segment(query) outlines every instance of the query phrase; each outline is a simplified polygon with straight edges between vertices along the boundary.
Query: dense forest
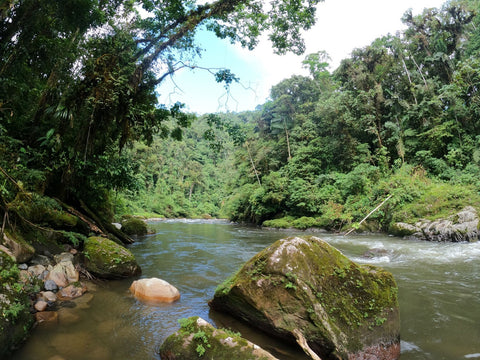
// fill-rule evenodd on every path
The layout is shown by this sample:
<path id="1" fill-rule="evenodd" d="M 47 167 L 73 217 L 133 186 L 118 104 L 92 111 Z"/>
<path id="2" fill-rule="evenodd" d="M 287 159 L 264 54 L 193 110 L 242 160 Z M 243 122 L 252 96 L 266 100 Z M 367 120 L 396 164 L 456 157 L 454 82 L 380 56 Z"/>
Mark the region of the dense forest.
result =
<path id="1" fill-rule="evenodd" d="M 402 20 L 407 27 L 404 32 L 379 38 L 366 47 L 354 50 L 333 72 L 329 72 L 329 57 L 323 50 L 306 56 L 303 64 L 309 76 L 295 75 L 272 87 L 270 99 L 252 112 L 204 115 L 198 118 L 184 112 L 182 103 L 168 107 L 157 103 L 156 86 L 180 68 L 195 66 L 188 61 L 201 51 L 194 43 L 195 29 L 201 26 L 252 49 L 262 31 L 267 31 L 277 53 L 304 51 L 299 32 L 313 25 L 316 1 L 294 4 L 278 2 L 278 9 L 263 10 L 259 2 L 220 1 L 204 6 L 171 1 L 160 12 L 155 2 L 146 1 L 139 3 L 79 1 L 72 3 L 33 1 L 4 1 L 1 15 L 0 150 L 2 227 L 7 226 L 10 217 L 29 221 L 18 202 L 24 193 L 55 199 L 61 204 L 79 207 L 94 217 L 108 222 L 123 214 L 174 217 L 221 217 L 271 226 L 320 227 L 335 230 L 354 225 L 374 206 L 392 194 L 390 201 L 370 219 L 376 230 L 387 230 L 390 222 L 436 216 L 468 204 L 479 205 L 480 145 L 479 95 L 480 71 L 480 21 L 477 0 L 447 1 L 441 9 L 427 9 L 417 16 L 406 10 Z M 228 69 L 217 69 L 212 75 L 226 86 L 240 80 Z M 152 18 L 140 16 L 139 7 L 153 14 Z"/>
<path id="2" fill-rule="evenodd" d="M 138 190 L 122 194 L 122 204 L 135 204 L 137 212 L 146 211 L 165 216 L 222 216 L 237 220 L 272 226 L 305 228 L 313 226 L 336 230 L 353 225 L 389 195 L 393 195 L 386 205 L 369 219 L 372 229 L 387 231 L 392 221 L 413 221 L 419 218 L 437 218 L 467 205 L 479 206 L 480 170 L 480 63 L 479 58 L 480 42 L 478 1 L 449 1 L 440 9 L 425 9 L 423 13 L 415 16 L 407 10 L 402 19 L 407 28 L 402 34 L 383 36 L 366 47 L 354 50 L 333 73 L 329 72 L 328 54 L 321 52 L 307 55 L 303 63 L 310 76 L 293 76 L 272 87 L 269 101 L 251 112 L 221 114 L 199 117 L 181 142 L 156 141 L 155 149 L 137 145 L 130 154 L 140 164 Z M 211 137 L 212 131 L 207 124 L 215 124 L 216 137 Z"/>

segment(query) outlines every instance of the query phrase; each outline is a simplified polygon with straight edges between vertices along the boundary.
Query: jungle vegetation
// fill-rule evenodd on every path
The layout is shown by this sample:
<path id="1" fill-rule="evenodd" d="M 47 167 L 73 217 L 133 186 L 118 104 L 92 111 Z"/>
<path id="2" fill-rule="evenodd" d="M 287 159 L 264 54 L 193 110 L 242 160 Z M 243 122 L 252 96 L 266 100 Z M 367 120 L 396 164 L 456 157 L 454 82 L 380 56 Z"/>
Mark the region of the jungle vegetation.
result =
<path id="1" fill-rule="evenodd" d="M 138 164 L 132 162 L 125 150 L 138 141 L 151 146 L 156 138 L 182 138 L 183 129 L 191 124 L 193 117 L 183 111 L 182 103 L 167 107 L 157 101 L 157 87 L 166 78 L 182 68 L 194 67 L 196 59 L 202 51 L 195 42 L 195 33 L 200 29 L 214 32 L 218 37 L 230 40 L 250 49 L 257 45 L 259 37 L 264 34 L 269 38 L 273 49 L 280 54 L 290 51 L 301 54 L 305 47 L 299 31 L 311 28 L 315 21 L 316 5 L 322 0 L 305 0 L 299 1 L 273 0 L 271 5 L 259 0 L 218 0 L 202 4 L 192 0 L 78 0 L 65 2 L 60 0 L 1 0 L 0 7 L 0 204 L 3 231 L 15 219 L 24 224 L 33 223 L 12 204 L 19 194 L 39 194 L 65 205 L 80 208 L 94 218 L 108 222 L 112 219 L 112 192 L 136 188 Z M 237 79 L 229 69 L 208 69 L 217 81 L 226 86 Z M 27 203 L 31 195 L 22 197 Z"/>
<path id="2" fill-rule="evenodd" d="M 354 50 L 334 71 L 330 71 L 328 54 L 322 51 L 306 56 L 303 64 L 309 75 L 295 75 L 272 87 L 270 100 L 249 112 L 197 116 L 185 113 L 182 104 L 167 107 L 157 102 L 156 87 L 178 69 L 194 66 L 194 59 L 201 51 L 194 42 L 194 33 L 201 27 L 253 49 L 262 33 L 267 33 L 277 53 L 304 51 L 299 31 L 313 26 L 317 0 L 299 1 L 275 0 L 272 9 L 265 9 L 262 1 L 220 0 L 199 6 L 193 1 L 104 1 L 80 0 L 66 4 L 60 1 L 11 0 L 2 2 L 0 20 L 0 170 L 0 204 L 5 226 L 7 215 L 16 209 L 11 205 L 21 192 L 32 192 L 92 211 L 108 222 L 117 214 L 176 217 L 221 217 L 271 226 L 322 227 L 335 230 L 354 224 L 390 194 L 395 196 L 371 218 L 374 228 L 386 230 L 392 221 L 407 221 L 422 217 L 436 218 L 468 204 L 479 207 L 480 169 L 480 23 L 478 0 L 454 0 L 415 16 L 407 9 L 402 19 L 407 29 L 401 33 L 376 39 L 368 46 Z M 216 69 L 213 76 L 226 86 L 239 79 L 228 69 Z M 139 8 L 151 15 L 141 17 Z"/>
<path id="3" fill-rule="evenodd" d="M 159 171 L 156 190 L 147 189 L 153 181 L 144 181 L 142 190 L 130 198 L 142 208 L 166 216 L 224 216 L 236 221 L 243 221 L 270 226 L 305 228 L 315 226 L 335 230 L 354 225 L 389 195 L 394 195 L 370 220 L 373 229 L 387 231 L 392 221 L 414 221 L 419 218 L 436 218 L 450 214 L 466 205 L 480 206 L 480 54 L 479 5 L 477 1 L 449 1 L 440 9 L 427 9 L 415 17 L 407 10 L 402 19 L 407 28 L 402 34 L 380 37 L 366 47 L 357 49 L 332 72 L 328 70 L 328 54 L 322 51 L 306 56 L 303 64 L 309 72 L 308 76 L 293 76 L 272 87 L 270 100 L 251 112 L 210 115 L 198 119 L 184 141 L 177 143 L 175 150 L 163 141 L 155 155 L 155 164 L 165 168 Z M 216 143 L 202 138 L 200 129 L 213 122 L 218 125 Z M 170 152 L 179 154 L 178 161 L 164 156 Z M 140 145 L 135 152 L 137 157 L 144 150 Z M 143 161 L 153 155 L 151 147 Z M 149 173 L 140 169 L 142 176 Z"/>

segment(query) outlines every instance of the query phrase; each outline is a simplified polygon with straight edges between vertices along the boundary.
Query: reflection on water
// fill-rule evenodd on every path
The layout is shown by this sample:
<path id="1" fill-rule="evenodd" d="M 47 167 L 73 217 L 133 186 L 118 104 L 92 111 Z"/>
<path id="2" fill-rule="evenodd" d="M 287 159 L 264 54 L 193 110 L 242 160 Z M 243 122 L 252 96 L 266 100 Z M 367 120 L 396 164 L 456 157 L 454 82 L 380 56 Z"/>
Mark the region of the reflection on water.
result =
<path id="1" fill-rule="evenodd" d="M 157 234 L 140 238 L 130 248 L 143 268 L 142 277 L 159 277 L 176 286 L 182 295 L 177 303 L 151 307 L 138 301 L 129 294 L 128 289 L 133 279 L 101 283 L 92 292 L 95 296 L 88 301 L 77 299 L 74 306 L 60 310 L 58 326 L 38 327 L 23 349 L 14 354 L 13 359 L 67 359 L 158 359 L 155 350 L 165 338 L 178 328 L 178 318 L 198 315 L 220 327 L 229 327 L 265 348 L 281 359 L 306 359 L 302 352 L 275 341 L 222 314 L 210 312 L 207 303 L 212 297 L 216 287 L 220 283 L 256 253 L 280 238 L 298 233 L 290 231 L 267 231 L 256 228 L 234 225 L 220 221 L 196 221 L 186 220 L 154 222 L 150 224 Z M 399 286 L 399 297 L 401 312 L 402 359 L 480 359 L 480 244 L 449 244 L 409 241 L 383 236 L 337 236 L 321 234 L 323 238 L 356 262 L 381 266 L 393 273 Z M 371 258 L 362 256 L 369 249 L 378 249 Z"/>

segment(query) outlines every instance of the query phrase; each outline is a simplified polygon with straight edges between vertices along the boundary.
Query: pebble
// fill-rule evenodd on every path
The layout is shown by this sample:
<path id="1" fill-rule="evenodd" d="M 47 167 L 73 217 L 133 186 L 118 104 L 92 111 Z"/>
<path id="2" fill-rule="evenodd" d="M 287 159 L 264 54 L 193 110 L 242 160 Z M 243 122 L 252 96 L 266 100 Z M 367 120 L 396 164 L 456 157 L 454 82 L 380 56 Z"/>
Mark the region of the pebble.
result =
<path id="1" fill-rule="evenodd" d="M 37 311 L 41 312 L 45 310 L 47 308 L 48 304 L 46 301 L 40 300 L 35 303 L 34 307 Z"/>
<path id="2" fill-rule="evenodd" d="M 58 290 L 58 287 L 56 283 L 52 280 L 47 280 L 44 282 L 44 286 L 45 290 L 49 291 L 53 291 Z"/>

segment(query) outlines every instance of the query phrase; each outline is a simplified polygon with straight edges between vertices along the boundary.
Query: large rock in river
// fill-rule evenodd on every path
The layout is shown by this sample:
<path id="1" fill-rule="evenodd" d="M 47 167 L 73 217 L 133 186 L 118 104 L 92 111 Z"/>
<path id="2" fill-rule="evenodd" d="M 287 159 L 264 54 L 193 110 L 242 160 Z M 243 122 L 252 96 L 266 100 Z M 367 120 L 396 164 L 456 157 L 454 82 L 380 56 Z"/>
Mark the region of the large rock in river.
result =
<path id="1" fill-rule="evenodd" d="M 85 243 L 84 251 L 85 265 L 87 270 L 96 275 L 103 278 L 123 278 L 141 274 L 141 269 L 132 253 L 129 250 L 109 239 L 100 237 L 89 237 Z"/>
<path id="2" fill-rule="evenodd" d="M 323 359 L 396 359 L 400 356 L 399 319 L 399 311 L 397 297 L 397 287 L 393 277 L 390 273 L 374 266 L 360 266 L 351 261 L 337 250 L 319 238 L 313 237 L 293 237 L 278 241 L 252 258 L 233 276 L 217 288 L 214 297 L 209 304 L 213 309 L 226 312 L 245 321 L 275 336 L 291 341 L 297 341 L 307 353 L 313 352 Z"/>
<path id="3" fill-rule="evenodd" d="M 219 329 L 216 329 L 206 321 L 198 317 L 192 317 L 187 319 L 181 319 L 181 328 L 175 333 L 170 336 L 164 341 L 159 350 L 159 355 L 162 360 L 188 360 L 202 358 L 206 359 L 225 360 L 277 360 L 274 356 L 261 348 L 236 334 Z"/>
<path id="4" fill-rule="evenodd" d="M 166 281 L 156 278 L 145 278 L 134 281 L 130 287 L 130 291 L 137 299 L 148 302 L 159 303 L 170 303 L 180 299 L 180 294 L 178 290 L 172 285 Z"/>
<path id="5" fill-rule="evenodd" d="M 395 223 L 390 227 L 389 232 L 394 235 L 413 239 L 442 242 L 475 242 L 480 239 L 479 220 L 476 209 L 471 206 L 467 206 L 457 213 L 446 218 L 433 221 L 429 220 L 421 220 L 414 224 L 399 222 Z"/>

